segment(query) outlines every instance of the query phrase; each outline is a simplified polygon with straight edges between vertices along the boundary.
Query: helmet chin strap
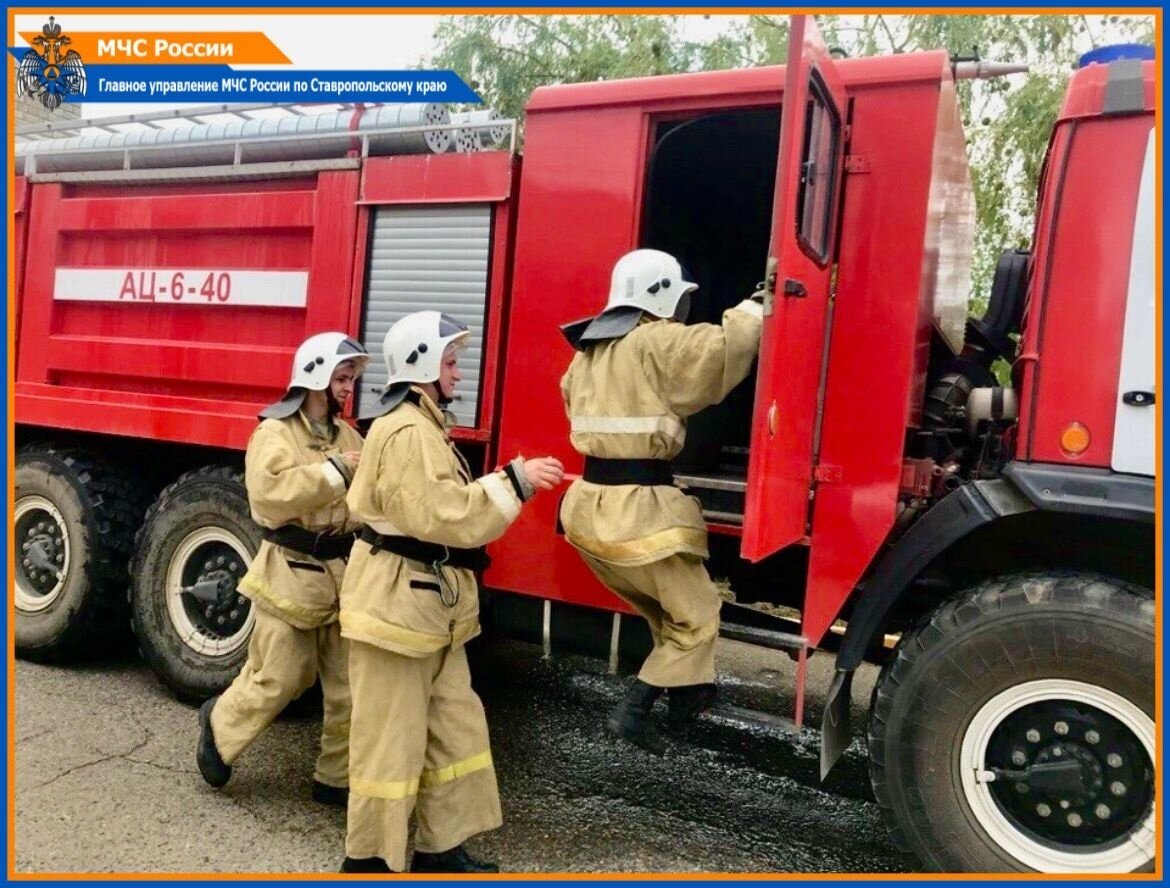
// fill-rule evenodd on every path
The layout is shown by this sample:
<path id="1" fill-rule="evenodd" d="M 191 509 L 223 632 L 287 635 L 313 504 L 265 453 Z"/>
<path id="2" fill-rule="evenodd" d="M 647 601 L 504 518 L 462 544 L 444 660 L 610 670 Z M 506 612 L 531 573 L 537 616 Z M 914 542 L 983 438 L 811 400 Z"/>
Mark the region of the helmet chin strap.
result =
<path id="1" fill-rule="evenodd" d="M 325 390 L 327 405 L 327 415 L 331 420 L 341 414 L 344 406 L 336 399 L 330 387 Z"/>

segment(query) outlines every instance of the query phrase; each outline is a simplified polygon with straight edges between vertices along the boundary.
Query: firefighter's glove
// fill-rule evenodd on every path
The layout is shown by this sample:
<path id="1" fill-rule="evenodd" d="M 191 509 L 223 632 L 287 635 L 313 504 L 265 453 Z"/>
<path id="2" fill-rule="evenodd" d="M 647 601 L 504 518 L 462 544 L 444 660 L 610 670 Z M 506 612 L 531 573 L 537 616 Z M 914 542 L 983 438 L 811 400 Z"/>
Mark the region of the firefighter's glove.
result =
<path id="1" fill-rule="evenodd" d="M 519 456 L 505 466 L 505 470 L 522 502 L 531 498 L 539 490 L 551 490 L 564 480 L 564 467 L 560 460 L 550 456 L 530 459 Z"/>
<path id="2" fill-rule="evenodd" d="M 521 502 L 526 502 L 534 496 L 537 488 L 527 479 L 524 469 L 524 458 L 519 456 L 504 466 L 504 470 L 516 493 Z"/>
<path id="3" fill-rule="evenodd" d="M 358 462 L 358 452 L 355 451 L 331 456 L 329 457 L 329 461 L 343 477 L 346 489 L 350 488 Z"/>

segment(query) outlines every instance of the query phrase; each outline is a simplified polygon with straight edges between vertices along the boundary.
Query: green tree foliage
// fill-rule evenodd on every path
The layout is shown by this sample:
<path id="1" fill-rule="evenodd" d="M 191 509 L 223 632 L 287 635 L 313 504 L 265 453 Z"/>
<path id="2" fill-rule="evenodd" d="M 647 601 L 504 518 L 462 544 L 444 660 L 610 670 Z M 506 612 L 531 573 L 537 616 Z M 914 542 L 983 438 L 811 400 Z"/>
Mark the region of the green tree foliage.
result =
<path id="1" fill-rule="evenodd" d="M 477 89 L 487 105 L 511 117 L 519 117 L 531 91 L 540 85 L 594 81 L 679 72 L 704 68 L 700 46 L 677 41 L 678 18 L 673 16 L 598 15 L 491 15 L 444 18 L 436 28 L 435 41 L 439 49 L 431 65 L 454 70 Z"/>
<path id="2" fill-rule="evenodd" d="M 1031 236 L 1033 204 L 1042 160 L 1068 77 L 1080 54 L 1098 45 L 1121 42 L 1154 42 L 1154 18 L 1112 15 L 868 15 L 818 16 L 818 25 L 830 46 L 851 57 L 944 48 L 955 56 L 1029 64 L 1031 72 L 987 80 L 961 81 L 958 89 L 968 141 L 977 210 L 973 308 L 979 311 L 987 293 L 996 258 L 1004 248 L 1027 246 Z M 787 52 L 788 19 L 782 16 L 754 15 L 740 19 L 716 38 L 706 41 L 687 40 L 681 16 L 586 15 L 489 15 L 444 18 L 436 30 L 437 53 L 430 64 L 455 70 L 475 86 L 490 107 L 518 118 L 532 90 L 542 85 L 783 63 Z"/>

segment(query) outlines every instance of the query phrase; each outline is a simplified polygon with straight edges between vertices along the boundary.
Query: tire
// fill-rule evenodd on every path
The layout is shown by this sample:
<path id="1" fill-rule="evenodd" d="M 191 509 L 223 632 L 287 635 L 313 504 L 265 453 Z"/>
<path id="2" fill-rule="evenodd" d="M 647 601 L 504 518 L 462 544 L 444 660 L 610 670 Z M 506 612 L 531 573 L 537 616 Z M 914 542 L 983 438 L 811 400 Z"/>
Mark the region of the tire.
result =
<path id="1" fill-rule="evenodd" d="M 868 732 L 871 779 L 896 844 L 915 853 L 928 869 L 945 872 L 1119 872 L 1152 870 L 1155 846 L 1154 603 L 1150 591 L 1090 574 L 1033 572 L 990 581 L 947 602 L 905 636 L 875 685 Z"/>
<path id="2" fill-rule="evenodd" d="M 14 580 L 16 653 L 22 658 L 49 663 L 80 658 L 126 641 L 124 591 L 129 582 L 127 567 L 136 531 L 146 507 L 146 493 L 131 476 L 85 452 L 41 443 L 22 448 L 17 454 L 14 517 L 15 575 Z"/>
<path id="3" fill-rule="evenodd" d="M 235 590 L 261 543 L 261 530 L 251 519 L 242 473 L 232 467 L 210 466 L 188 472 L 166 488 L 149 509 L 137 540 L 131 573 L 130 603 L 132 624 L 142 656 L 162 682 L 183 701 L 199 702 L 225 690 L 246 660 L 247 646 L 254 620 L 250 601 Z M 202 584 L 201 592 L 215 598 L 199 600 L 192 593 L 197 584 Z"/>

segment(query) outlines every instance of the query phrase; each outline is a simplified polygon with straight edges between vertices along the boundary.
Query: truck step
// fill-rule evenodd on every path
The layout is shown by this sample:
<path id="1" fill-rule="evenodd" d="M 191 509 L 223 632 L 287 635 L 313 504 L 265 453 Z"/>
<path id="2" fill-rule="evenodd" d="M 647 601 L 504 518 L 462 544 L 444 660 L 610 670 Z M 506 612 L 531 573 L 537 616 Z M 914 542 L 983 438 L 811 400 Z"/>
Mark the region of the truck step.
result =
<path id="1" fill-rule="evenodd" d="M 742 493 L 746 491 L 746 479 L 733 475 L 712 475 L 708 476 L 692 475 L 675 475 L 675 479 L 688 487 L 735 492 Z"/>
<path id="2" fill-rule="evenodd" d="M 777 650 L 800 651 L 808 647 L 808 639 L 799 634 L 738 623 L 720 622 L 720 637 Z"/>
<path id="3" fill-rule="evenodd" d="M 761 728 L 768 731 L 789 734 L 799 734 L 801 729 L 793 719 L 781 715 L 726 703 L 718 703 L 704 714 L 702 718 L 720 722 L 727 722 L 739 727 L 750 728 Z"/>
<path id="4" fill-rule="evenodd" d="M 691 474 L 675 474 L 675 480 L 686 488 L 688 493 L 697 497 L 702 505 L 703 517 L 709 521 L 734 525 L 742 525 L 746 490 L 746 478 L 742 473 L 733 471 L 703 475 Z"/>

